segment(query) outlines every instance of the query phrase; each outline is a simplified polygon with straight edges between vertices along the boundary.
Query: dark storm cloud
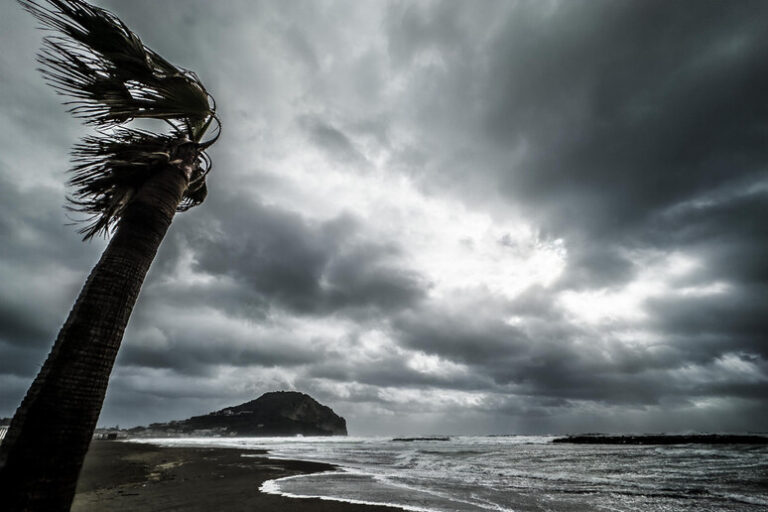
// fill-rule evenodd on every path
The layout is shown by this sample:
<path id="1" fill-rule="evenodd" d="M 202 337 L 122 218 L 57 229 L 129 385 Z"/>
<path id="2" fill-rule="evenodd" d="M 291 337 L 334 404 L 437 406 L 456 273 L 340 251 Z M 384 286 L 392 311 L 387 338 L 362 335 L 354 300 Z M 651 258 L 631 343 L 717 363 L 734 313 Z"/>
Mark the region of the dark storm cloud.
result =
<path id="1" fill-rule="evenodd" d="M 53 261 L 55 265 L 75 269 L 82 265 L 82 259 L 97 253 L 102 244 L 98 241 L 93 245 L 82 244 L 77 236 L 67 236 L 74 232 L 72 220 L 67 218 L 64 190 L 47 185 L 36 184 L 23 186 L 10 179 L 10 175 L 20 169 L 12 167 L 0 167 L 0 236 L 4 242 L 0 247 L 0 256 L 5 262 L 20 261 L 30 264 L 46 265 Z M 58 241 L 56 258 L 52 260 L 47 241 L 52 239 Z M 61 179 L 65 179 L 66 159 L 53 174 Z"/>
<path id="2" fill-rule="evenodd" d="M 38 321 L 30 315 L 28 311 L 15 308 L 5 304 L 0 304 L 0 339 L 7 340 L 12 344 L 21 343 L 39 342 L 49 334 L 46 330 L 40 327 Z"/>
<path id="3" fill-rule="evenodd" d="M 300 119 L 299 123 L 307 132 L 311 141 L 326 152 L 331 158 L 348 164 L 362 168 L 370 167 L 370 163 L 366 159 L 355 147 L 351 140 L 342 132 L 336 128 L 318 119 L 311 117 L 305 117 Z"/>
<path id="4" fill-rule="evenodd" d="M 530 341 L 520 329 L 509 325 L 495 317 L 488 318 L 481 313 L 474 315 L 470 318 L 450 312 L 434 311 L 419 311 L 405 315 L 400 321 L 398 326 L 402 333 L 402 341 L 405 346 L 449 358 L 455 361 L 483 366 L 499 358 L 513 358 L 518 354 L 527 351 Z"/>
<path id="5" fill-rule="evenodd" d="M 364 364 L 358 363 L 350 364 L 338 358 L 316 365 L 307 373 L 307 377 L 322 379 L 339 382 L 353 382 L 371 387 L 399 385 L 403 387 L 427 389 L 440 388 L 456 390 L 486 390 L 489 385 L 488 379 L 478 374 L 465 374 L 459 375 L 455 372 L 448 372 L 440 374 L 421 372 L 407 364 L 408 359 L 394 354 L 390 357 L 383 358 Z M 366 396 L 365 400 L 375 400 L 375 396 Z"/>
<path id="6" fill-rule="evenodd" d="M 67 238 L 61 235 L 73 231 L 63 216 L 63 195 L 60 190 L 42 185 L 20 186 L 9 179 L 12 169 L 0 166 L 0 291 L 0 374 L 30 377 L 36 373 L 64 316 L 71 306 L 71 301 L 76 295 L 86 272 L 82 265 L 97 256 L 93 251 L 99 248 L 85 246 L 74 237 Z M 49 245 L 51 240 L 60 240 L 53 255 Z"/>
<path id="7" fill-rule="evenodd" d="M 395 244 L 385 245 L 370 242 L 362 244 L 356 244 L 349 247 L 330 261 L 325 273 L 327 302 L 334 308 L 364 307 L 368 306 L 391 311 L 408 308 L 424 298 L 429 285 L 425 280 L 414 271 L 398 266 L 397 259 L 401 251 Z"/>
<path id="8" fill-rule="evenodd" d="M 689 4 L 574 2 L 564 4 L 545 22 L 550 30 L 538 30 L 524 11 L 509 20 L 510 25 L 497 40 L 489 111 L 486 118 L 488 132 L 500 145 L 526 145 L 525 155 L 517 170 L 504 174 L 503 180 L 514 200 L 534 203 L 552 231 L 568 239 L 572 253 L 564 282 L 570 286 L 585 282 L 591 287 L 626 282 L 632 275 L 630 263 L 620 255 L 621 247 L 644 247 L 649 233 L 664 232 L 669 236 L 694 236 L 693 230 L 730 257 L 708 259 L 709 267 L 729 277 L 749 280 L 764 272 L 759 221 L 765 198 L 753 198 L 753 205 L 679 223 L 663 221 L 658 214 L 673 206 L 732 183 L 753 184 L 765 180 L 764 167 L 768 154 L 765 138 L 766 109 L 763 98 L 768 79 L 768 38 L 756 20 L 765 16 L 765 4 L 742 2 L 724 8 L 723 4 L 703 3 L 693 9 Z M 660 242 L 658 248 L 667 249 L 676 245 Z M 734 265 L 735 260 L 748 260 L 744 266 Z"/>
<path id="9" fill-rule="evenodd" d="M 428 313 L 402 324 L 406 344 L 474 365 L 498 379 L 524 384 L 537 394 L 650 403 L 669 395 L 693 393 L 672 375 L 690 365 L 709 365 L 733 351 L 764 355 L 762 311 L 766 303 L 765 163 L 768 159 L 764 92 L 768 83 L 768 38 L 758 19 L 766 17 L 766 5 L 754 2 L 692 4 L 653 2 L 563 2 L 552 8 L 530 2 L 513 5 L 485 48 L 481 39 L 466 38 L 468 16 L 453 4 L 432 4 L 426 8 L 409 7 L 394 18 L 391 51 L 404 63 L 427 51 L 436 51 L 447 65 L 446 75 L 461 82 L 461 67 L 453 59 L 480 51 L 487 59 L 480 83 L 482 95 L 473 95 L 477 82 L 463 92 L 448 86 L 443 89 L 444 115 L 472 131 L 475 122 L 489 138 L 476 136 L 450 150 L 457 162 L 468 161 L 492 172 L 462 179 L 468 164 L 422 165 L 425 179 L 478 187 L 499 185 L 509 200 L 540 221 L 546 237 L 564 238 L 568 253 L 565 271 L 554 289 L 544 293 L 539 316 L 561 330 L 559 338 L 549 338 L 525 315 L 519 328 L 490 318 L 487 325 L 474 325 L 475 318 L 447 319 Z M 689 278 L 701 286 L 719 281 L 729 283 L 727 292 L 705 297 L 680 294 L 649 300 L 644 307 L 654 320 L 644 326 L 666 340 L 651 347 L 622 348 L 610 330 L 586 332 L 551 308 L 558 290 L 620 287 L 638 277 L 637 250 L 688 251 L 704 263 Z M 758 397 L 762 384 L 752 383 L 729 387 L 734 396 Z M 723 385 L 701 385 L 698 392 L 718 394 Z M 468 147 L 473 144 L 486 150 L 479 155 Z"/>
<path id="10" fill-rule="evenodd" d="M 43 83 L 33 63 L 41 34 L 34 30 L 35 22 L 14 3 L 7 3 L 0 18 L 0 30 L 3 34 L 3 50 L 0 54 L 0 140 L 0 389 L 0 416 L 9 416 L 16 407 L 48 352 L 54 336 L 87 274 L 87 265 L 97 259 L 100 244 L 82 245 L 75 236 L 68 238 L 72 231 L 64 214 L 64 190 L 61 184 L 66 178 L 68 145 L 82 131 L 76 121 L 70 120 L 56 95 Z"/>
<path id="11" fill-rule="evenodd" d="M 125 339 L 104 415 L 130 423 L 136 410 L 152 421 L 203 413 L 271 389 L 297 387 L 352 413 L 373 432 L 387 414 L 404 425 L 426 407 L 447 417 L 489 415 L 488 431 L 508 431 L 508 417 L 523 418 L 522 428 L 634 428 L 643 413 L 655 428 L 763 428 L 767 374 L 764 309 L 768 303 L 767 142 L 768 4 L 761 2 L 570 1 L 566 2 L 394 2 L 360 7 L 356 2 L 185 2 L 182 9 L 174 2 L 101 2 L 118 13 L 168 59 L 195 70 L 218 99 L 226 132 L 211 152 L 216 163 L 207 204 L 176 219 L 151 271 Z M 0 130 L 0 272 L 9 279 L 0 290 L 0 382 L 5 389 L 0 406 L 10 412 L 41 360 L 102 243 L 81 245 L 61 213 L 66 150 L 81 132 L 33 70 L 33 51 L 40 41 L 32 23 L 8 4 L 0 21 L 9 50 L 0 54 Z M 301 175 L 280 175 L 307 162 L 307 150 L 333 173 L 358 178 L 387 173 L 409 180 L 426 199 L 458 198 L 470 212 L 486 213 L 499 225 L 523 218 L 541 245 L 562 244 L 564 270 L 553 283 L 533 285 L 511 298 L 482 282 L 474 289 L 441 290 L 416 263 L 408 227 L 382 238 L 379 218 L 351 211 L 323 217 Z M 658 291 L 639 302 L 637 316 L 584 321 L 562 302 L 566 293 L 615 293 L 656 278 Z M 694 261 L 686 272 L 651 274 L 672 254 Z M 532 249 L 509 236 L 497 240 L 512 262 Z M 453 396 L 442 406 L 430 396 Z M 379 331 L 386 342 L 365 337 Z M 460 402 L 464 392 L 477 399 Z"/>
<path id="12" fill-rule="evenodd" d="M 670 322 L 670 327 L 662 326 L 659 330 L 668 339 L 650 344 L 643 342 L 616 338 L 625 326 L 618 325 L 611 329 L 593 329 L 577 326 L 565 319 L 564 312 L 552 307 L 551 298 L 533 293 L 523 296 L 519 303 L 508 311 L 524 318 L 517 326 L 501 321 L 497 312 L 485 315 L 475 313 L 471 318 L 431 311 L 421 311 L 402 315 L 397 325 L 403 345 L 468 366 L 472 373 L 492 379 L 497 389 L 529 397 L 533 400 L 595 401 L 600 403 L 639 406 L 655 405 L 697 397 L 741 397 L 745 399 L 758 399 L 766 386 L 765 371 L 768 365 L 756 333 L 763 324 L 762 317 L 753 314 L 748 325 L 733 325 L 749 318 L 749 301 L 737 301 L 726 311 L 710 311 L 701 302 L 676 300 L 654 305 L 662 312 L 656 317 Z M 752 377 L 739 374 L 744 369 L 734 368 L 729 372 L 725 362 L 742 361 L 755 373 Z M 687 324 L 693 332 L 679 333 L 674 330 Z M 709 300 L 710 306 L 725 307 L 722 301 Z M 749 331 L 740 341 L 738 331 L 746 327 Z M 730 314 L 737 319 L 716 325 Z M 764 300 L 753 296 L 756 305 L 764 304 Z M 758 305 L 750 309 L 757 314 Z"/>
<path id="13" fill-rule="evenodd" d="M 691 298 L 666 298 L 649 301 L 648 307 L 653 312 L 661 330 L 671 336 L 679 336 L 686 340 L 692 358 L 711 357 L 723 351 L 730 350 L 758 354 L 768 360 L 768 349 L 765 342 L 765 334 L 768 330 L 768 319 L 765 314 L 765 305 L 768 301 L 768 289 L 764 286 L 741 287 L 732 292 L 707 297 Z"/>
<path id="14" fill-rule="evenodd" d="M 703 3 L 693 10 L 689 4 L 654 2 L 613 3 L 609 2 L 573 2 L 563 4 L 545 21 L 549 30 L 540 31 L 524 11 L 512 17 L 496 44 L 492 80 L 488 81 L 492 108 L 485 117 L 489 133 L 502 145 L 532 142 L 521 167 L 526 171 L 510 173 L 505 177 L 514 196 L 548 201 L 552 209 L 549 220 L 556 226 L 576 213 L 582 220 L 575 225 L 599 235 L 616 234 L 645 221 L 650 211 L 669 205 L 732 179 L 758 173 L 767 155 L 761 128 L 766 112 L 761 100 L 768 78 L 768 39 L 756 20 L 767 14 L 762 3 L 738 3 L 727 8 L 717 3 Z"/>
<path id="15" fill-rule="evenodd" d="M 214 229 L 193 242 L 197 256 L 197 264 L 200 270 L 214 274 L 231 274 L 246 281 L 260 292 L 291 307 L 302 310 L 312 309 L 320 292 L 319 281 L 329 256 L 330 246 L 326 244 L 320 232 L 313 232 L 298 214 L 271 209 L 261 204 L 248 204 L 241 201 L 244 205 L 237 215 L 224 218 L 219 230 Z M 245 235 L 258 232 L 258 237 Z"/>
<path id="16" fill-rule="evenodd" d="M 153 337 L 143 340 L 138 336 L 133 336 L 120 355 L 119 363 L 123 366 L 170 369 L 182 374 L 199 375 L 209 374 L 221 365 L 240 367 L 289 367 L 312 362 L 322 358 L 320 351 L 302 345 L 306 340 L 292 340 L 279 337 L 270 336 L 265 339 L 255 336 L 245 339 L 236 337 L 230 332 L 219 333 L 213 332 L 183 330 L 173 333 L 171 343 L 157 343 L 157 339 Z"/>
<path id="17" fill-rule="evenodd" d="M 734 181 L 750 184 L 764 179 L 763 165 L 768 157 L 764 126 L 766 110 L 762 94 L 768 84 L 768 39 L 758 20 L 767 15 L 765 3 L 741 2 L 727 6 L 709 1 L 693 7 L 689 3 L 591 1 L 547 5 L 535 2 L 510 4 L 469 13 L 458 3 L 440 3 L 393 8 L 389 25 L 391 53 L 402 60 L 430 51 L 437 53 L 444 67 L 424 74 L 442 94 L 413 99 L 440 121 L 436 136 L 451 143 L 446 149 L 451 158 L 433 161 L 414 170 L 429 180 L 455 186 L 465 198 L 475 197 L 466 187 L 500 187 L 514 205 L 527 205 L 527 214 L 541 221 L 546 232 L 572 243 L 569 264 L 573 282 L 625 282 L 633 273 L 617 248 L 631 246 L 649 230 L 669 228 L 658 224 L 657 212 Z M 495 21 L 488 33 L 473 32 L 477 18 Z M 464 178 L 467 169 L 473 169 L 471 181 Z M 607 266 L 594 263 L 606 259 Z"/>
<path id="18" fill-rule="evenodd" d="M 349 215 L 322 222 L 311 222 L 298 214 L 236 195 L 210 202 L 209 211 L 200 211 L 195 220 L 180 218 L 162 248 L 134 313 L 118 363 L 119 367 L 137 367 L 172 370 L 182 375 L 212 376 L 221 365 L 246 368 L 271 367 L 289 368 L 302 365 L 320 364 L 332 357 L 323 343 L 316 343 L 311 336 L 292 334 L 290 326 L 274 325 L 264 331 L 252 328 L 273 325 L 272 314 L 286 312 L 317 316 L 334 314 L 358 319 L 375 318 L 413 306 L 424 298 L 428 285 L 423 278 L 400 263 L 401 250 L 397 245 L 364 240 L 358 221 Z M 192 258 L 190 269 L 214 281 L 195 284 L 164 280 L 162 276 L 173 275 L 186 258 Z M 184 326 L 184 319 L 193 314 L 192 326 Z M 243 321 L 252 325 L 248 334 L 243 333 Z M 233 216 L 228 207 L 234 203 L 240 205 Z"/>
<path id="19" fill-rule="evenodd" d="M 652 243 L 687 248 L 705 257 L 708 263 L 707 267 L 701 269 L 695 276 L 702 280 L 719 278 L 734 281 L 741 285 L 768 285 L 768 228 L 764 220 L 768 215 L 768 176 L 763 172 L 754 183 L 737 183 L 736 190 L 716 190 L 711 194 L 692 201 L 680 204 L 660 213 L 648 238 Z"/>
<path id="20" fill-rule="evenodd" d="M 598 243 L 594 240 L 590 239 L 585 240 L 581 237 L 571 237 L 569 246 L 571 257 L 567 262 L 563 278 L 559 281 L 558 286 L 565 289 L 576 289 L 609 287 L 629 282 L 636 276 L 636 266 L 627 255 L 623 254 L 621 246 L 614 246 Z M 580 239 L 580 243 L 574 239 Z"/>
<path id="21" fill-rule="evenodd" d="M 7 377 L 21 377 L 26 379 L 34 376 L 40 368 L 42 364 L 40 353 L 40 347 L 33 347 L 37 349 L 35 350 L 2 341 L 0 341 L 0 351 L 1 349 L 4 357 L 0 361 L 0 375 Z M 19 400 L 22 396 L 17 396 L 12 400 Z M 16 391 L 23 392 L 20 385 Z"/>
<path id="22" fill-rule="evenodd" d="M 310 313 L 327 313 L 346 308 L 372 308 L 386 311 L 406 308 L 423 297 L 428 284 L 421 276 L 399 263 L 400 249 L 393 244 L 382 244 L 360 238 L 358 222 L 352 217 L 344 216 L 324 222 L 310 222 L 298 214 L 265 205 L 254 200 L 232 199 L 243 205 L 235 216 L 222 216 L 212 223 L 210 231 L 193 235 L 190 242 L 195 252 L 197 270 L 216 275 L 228 275 L 244 283 L 267 300 L 299 312 Z"/>

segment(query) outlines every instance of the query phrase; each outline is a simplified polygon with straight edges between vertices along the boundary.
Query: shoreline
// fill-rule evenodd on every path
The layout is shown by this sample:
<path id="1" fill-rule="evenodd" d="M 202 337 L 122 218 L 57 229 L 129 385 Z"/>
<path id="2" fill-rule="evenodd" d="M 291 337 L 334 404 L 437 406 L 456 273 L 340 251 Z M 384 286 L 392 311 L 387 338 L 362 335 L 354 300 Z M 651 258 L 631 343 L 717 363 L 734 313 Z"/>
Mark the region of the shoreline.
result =
<path id="1" fill-rule="evenodd" d="M 593 444 L 616 445 L 655 445 L 712 444 L 721 445 L 725 444 L 768 445 L 768 436 L 760 434 L 653 434 L 625 435 L 586 434 L 554 438 L 552 442 L 556 444 Z"/>
<path id="2" fill-rule="evenodd" d="M 97 440 L 92 442 L 79 481 L 71 512 L 97 512 L 105 510 L 112 512 L 178 510 L 197 512 L 279 511 L 288 510 L 299 512 L 389 512 L 404 510 L 397 506 L 360 504 L 319 498 L 298 498 L 263 492 L 261 488 L 265 482 L 286 477 L 338 470 L 337 466 L 325 463 L 267 458 L 266 450 L 250 450 L 234 448 L 163 447 L 142 443 Z"/>

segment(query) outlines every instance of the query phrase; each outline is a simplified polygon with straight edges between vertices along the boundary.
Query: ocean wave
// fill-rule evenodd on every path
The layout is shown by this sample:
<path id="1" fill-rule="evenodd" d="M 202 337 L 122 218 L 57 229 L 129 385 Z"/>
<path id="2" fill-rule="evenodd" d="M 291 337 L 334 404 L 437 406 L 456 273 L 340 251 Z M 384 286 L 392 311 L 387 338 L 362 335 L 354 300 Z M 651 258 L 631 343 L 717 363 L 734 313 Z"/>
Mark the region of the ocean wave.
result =
<path id="1" fill-rule="evenodd" d="M 340 443 L 337 439 L 287 438 L 280 439 L 242 438 L 159 440 L 165 446 L 222 446 L 266 450 L 270 458 L 332 463 L 339 467 L 339 471 L 290 477 L 264 483 L 263 491 L 293 497 L 313 497 L 353 503 L 390 505 L 417 511 L 444 512 L 494 510 L 658 510 L 728 512 L 755 512 L 767 509 L 768 495 L 762 479 L 768 470 L 768 449 L 742 449 L 727 447 L 578 446 L 552 444 L 548 436 L 456 437 L 447 442 L 392 443 L 389 438 L 360 438 Z"/>
<path id="2" fill-rule="evenodd" d="M 417 512 L 442 512 L 438 509 L 434 509 L 393 503 L 372 501 L 333 496 L 305 494 L 298 494 L 284 491 L 280 487 L 281 483 L 289 480 L 307 477 L 312 475 L 296 475 L 270 480 L 263 482 L 259 489 L 262 493 L 273 494 L 298 499 L 320 499 L 326 501 L 332 501 L 349 503 L 363 505 L 383 506 L 402 509 Z M 326 473 L 316 473 L 315 476 L 324 474 Z"/>
<path id="3" fill-rule="evenodd" d="M 768 497 L 762 497 L 751 495 L 746 495 L 728 492 L 724 492 L 722 493 L 711 493 L 717 496 L 730 500 L 742 503 L 756 505 L 764 506 L 768 506 Z"/>

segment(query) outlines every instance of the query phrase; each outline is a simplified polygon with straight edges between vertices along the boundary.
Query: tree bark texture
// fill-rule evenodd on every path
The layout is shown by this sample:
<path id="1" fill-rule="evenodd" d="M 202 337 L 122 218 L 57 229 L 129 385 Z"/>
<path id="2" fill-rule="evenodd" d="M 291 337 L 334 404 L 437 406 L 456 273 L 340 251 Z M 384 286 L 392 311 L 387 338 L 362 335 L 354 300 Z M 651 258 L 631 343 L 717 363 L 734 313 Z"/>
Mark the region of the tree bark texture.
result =
<path id="1" fill-rule="evenodd" d="M 73 499 L 80 470 L 94 432 L 106 391 L 110 374 L 122 340 L 123 334 L 144 279 L 169 226 L 187 185 L 188 176 L 179 167 L 169 164 L 145 182 L 121 218 L 114 236 L 87 280 L 47 359 L 13 418 L 5 439 L 0 446 L 0 508 L 7 512 L 25 511 L 48 512 L 69 511 Z"/>

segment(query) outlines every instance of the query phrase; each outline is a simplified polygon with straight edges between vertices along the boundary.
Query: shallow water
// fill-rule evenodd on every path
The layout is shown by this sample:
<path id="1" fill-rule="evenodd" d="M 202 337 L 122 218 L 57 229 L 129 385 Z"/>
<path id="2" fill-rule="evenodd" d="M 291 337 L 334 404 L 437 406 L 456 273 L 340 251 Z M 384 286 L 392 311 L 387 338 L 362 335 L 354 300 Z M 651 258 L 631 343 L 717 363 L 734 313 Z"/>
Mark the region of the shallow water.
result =
<path id="1" fill-rule="evenodd" d="M 265 483 L 262 490 L 298 497 L 321 497 L 361 503 L 396 504 L 410 509 L 446 512 L 463 511 L 652 511 L 754 512 L 768 509 L 768 447 L 727 445 L 622 446 L 551 444 L 551 437 L 508 436 L 504 437 L 454 437 L 449 441 L 396 442 L 388 438 L 246 438 L 164 439 L 156 442 L 166 445 L 234 446 L 269 450 L 271 457 L 329 462 L 341 466 L 341 471 L 286 478 Z"/>

